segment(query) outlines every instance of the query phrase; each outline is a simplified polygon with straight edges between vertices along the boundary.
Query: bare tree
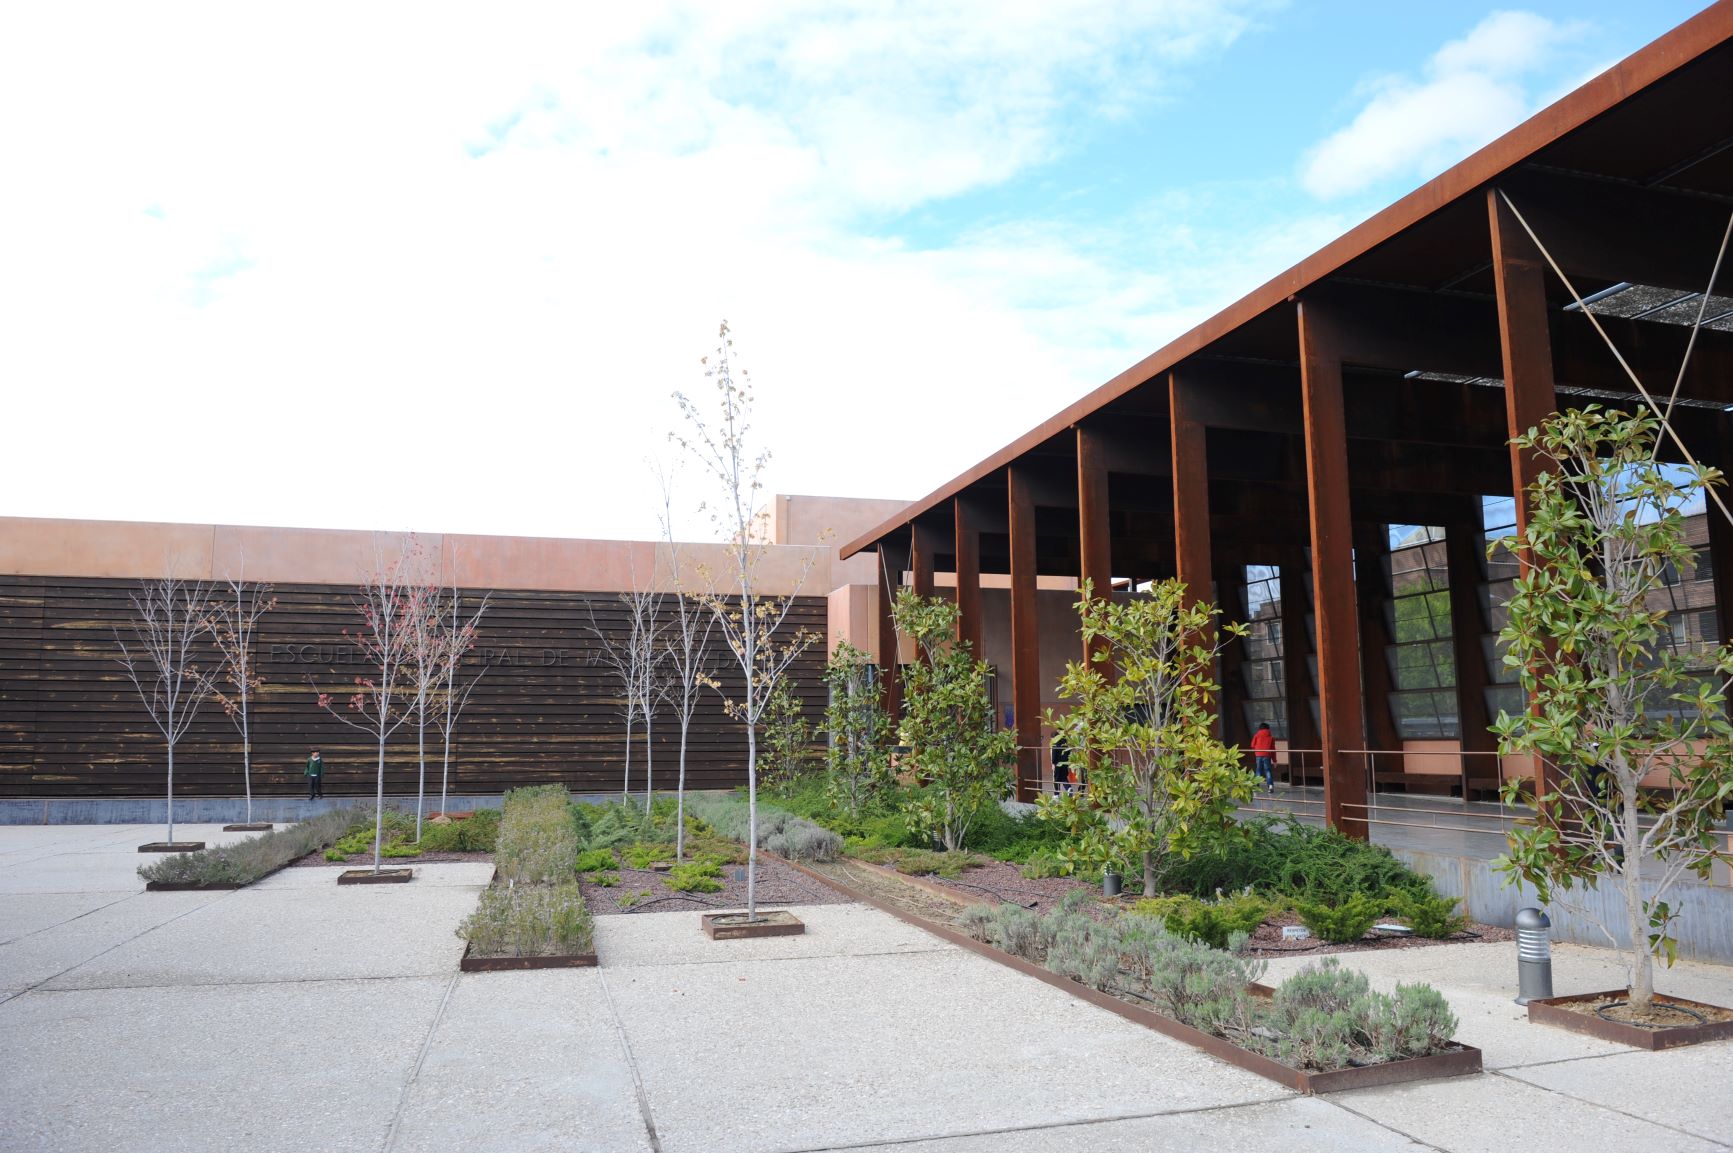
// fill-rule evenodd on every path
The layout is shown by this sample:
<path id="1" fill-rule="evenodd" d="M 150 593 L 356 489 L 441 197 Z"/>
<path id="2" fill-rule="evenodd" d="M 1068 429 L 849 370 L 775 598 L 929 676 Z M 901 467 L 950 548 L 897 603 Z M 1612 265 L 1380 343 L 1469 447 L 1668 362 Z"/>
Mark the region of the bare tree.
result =
<path id="1" fill-rule="evenodd" d="M 364 578 L 355 605 L 362 619 L 359 629 L 344 629 L 344 637 L 358 648 L 371 667 L 370 675 L 354 677 L 354 692 L 348 697 L 348 712 L 341 711 L 330 693 L 319 693 L 319 704 L 342 722 L 375 738 L 377 751 L 374 872 L 381 870 L 385 755 L 388 739 L 412 716 L 413 687 L 407 676 L 413 660 L 414 621 L 422 612 L 420 583 L 412 569 L 419 557 L 404 548 L 393 561 L 385 562 L 376 542 L 374 570 Z"/>
<path id="2" fill-rule="evenodd" d="M 449 774 L 457 724 L 473 690 L 485 672 L 485 665 L 465 681 L 462 674 L 462 662 L 475 645 L 480 621 L 488 606 L 487 595 L 482 597 L 474 613 L 467 618 L 463 617 L 462 596 L 456 573 L 456 558 L 454 553 L 452 583 L 444 601 L 442 640 L 442 684 L 437 714 L 437 722 L 443 741 L 441 814 L 448 813 Z"/>
<path id="3" fill-rule="evenodd" d="M 447 644 L 443 585 L 433 575 L 417 582 L 412 591 L 416 611 L 409 620 L 409 657 L 405 670 L 412 697 L 411 708 L 415 722 L 417 741 L 417 762 L 416 841 L 421 840 L 426 779 L 426 733 L 435 696 L 444 679 Z"/>
<path id="4" fill-rule="evenodd" d="M 658 689 L 660 593 L 639 589 L 635 569 L 631 575 L 632 589 L 617 596 L 625 611 L 627 628 L 624 637 L 601 627 L 591 610 L 591 630 L 599 642 L 593 660 L 607 668 L 621 688 L 625 726 L 625 749 L 622 802 L 630 797 L 630 770 L 634 729 L 638 719 L 644 719 L 646 734 L 645 810 L 649 810 L 651 799 L 653 756 L 649 744 Z"/>
<path id="5" fill-rule="evenodd" d="M 245 798 L 245 823 L 253 822 L 250 780 L 250 705 L 253 694 L 263 685 L 255 663 L 254 642 L 259 620 L 276 606 L 271 584 L 248 584 L 240 577 L 226 579 L 227 596 L 211 598 L 209 630 L 220 655 L 220 664 L 212 684 L 211 694 L 234 724 L 241 739 Z"/>
<path id="6" fill-rule="evenodd" d="M 129 645 L 118 628 L 113 631 L 121 653 L 120 662 L 166 746 L 167 842 L 174 843 L 173 798 L 175 748 L 191 726 L 211 686 L 198 666 L 200 643 L 210 629 L 210 589 L 206 584 L 170 576 L 144 581 L 132 595 L 133 617 L 130 627 L 134 642 Z"/>
<path id="7" fill-rule="evenodd" d="M 676 586 L 675 613 L 665 636 L 664 648 L 667 672 L 663 687 L 666 700 L 672 706 L 680 729 L 676 805 L 676 860 L 683 860 L 684 838 L 684 797 L 689 731 L 702 693 L 715 682 L 709 641 L 716 617 L 698 599 L 686 593 L 681 565 L 681 552 L 673 532 L 671 483 L 662 473 L 663 508 L 662 529 L 668 552 L 668 570 Z"/>
<path id="8" fill-rule="evenodd" d="M 740 696 L 727 699 L 730 715 L 744 725 L 747 739 L 748 828 L 747 919 L 756 920 L 756 859 L 757 731 L 776 686 L 802 651 L 818 638 L 811 630 L 787 627 L 794 601 L 792 595 L 768 595 L 760 589 L 756 570 L 767 554 L 762 513 L 756 510 L 770 453 L 749 448 L 752 395 L 745 371 L 736 383 L 732 368 L 730 330 L 723 321 L 713 364 L 705 357 L 706 375 L 717 389 L 719 408 L 712 421 L 683 393 L 673 394 L 688 427 L 672 438 L 704 468 L 717 490 L 716 501 L 705 506 L 726 543 L 726 572 L 700 565 L 699 574 L 705 589 L 699 596 L 743 674 Z M 812 551 L 793 586 L 796 591 L 802 585 L 818 552 Z"/>

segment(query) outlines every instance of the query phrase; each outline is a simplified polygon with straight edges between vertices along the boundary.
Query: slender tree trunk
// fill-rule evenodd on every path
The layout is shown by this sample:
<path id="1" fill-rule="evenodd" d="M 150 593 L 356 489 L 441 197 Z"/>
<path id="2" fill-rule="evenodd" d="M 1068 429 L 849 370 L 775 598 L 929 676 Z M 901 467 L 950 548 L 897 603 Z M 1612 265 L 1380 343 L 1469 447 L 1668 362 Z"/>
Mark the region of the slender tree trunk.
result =
<path id="1" fill-rule="evenodd" d="M 1650 1007 L 1653 995 L 1653 958 L 1647 942 L 1647 923 L 1643 915 L 1642 862 L 1636 788 L 1634 784 L 1622 788 L 1623 804 L 1621 840 L 1624 849 L 1623 878 L 1632 961 L 1629 1003 L 1633 1010 L 1642 1011 Z"/>
<path id="2" fill-rule="evenodd" d="M 629 802 L 630 754 L 631 754 L 633 725 L 634 715 L 629 710 L 626 722 L 625 757 L 624 773 L 622 789 L 622 803 Z"/>
<path id="3" fill-rule="evenodd" d="M 383 790 L 385 767 L 385 750 L 386 736 L 382 729 L 378 739 L 376 775 L 376 817 L 373 872 L 377 874 L 381 871 L 383 814 Z"/>
<path id="4" fill-rule="evenodd" d="M 243 667 L 242 677 L 240 719 L 241 733 L 243 744 L 243 776 L 245 799 L 245 821 L 252 824 L 253 818 L 250 784 L 250 739 L 247 690 L 245 682 L 246 671 Z"/>
<path id="5" fill-rule="evenodd" d="M 684 793 L 688 729 L 689 723 L 683 716 L 681 726 L 677 782 L 677 806 L 676 861 L 683 861 L 684 831 Z"/>
<path id="6" fill-rule="evenodd" d="M 418 785 L 416 823 L 416 840 L 418 844 L 421 840 L 425 789 L 425 697 L 417 704 L 418 770 Z"/>
<path id="7" fill-rule="evenodd" d="M 444 735 L 443 747 L 441 813 L 449 816 L 448 793 L 449 771 L 451 748 L 451 739 L 448 720 L 447 730 Z"/>
<path id="8" fill-rule="evenodd" d="M 174 755 L 174 742 L 171 738 L 167 743 L 167 780 L 166 807 L 167 841 L 171 843 L 174 841 L 173 799 Z"/>
<path id="9" fill-rule="evenodd" d="M 653 788 L 653 714 L 647 712 L 645 731 L 646 756 L 645 761 L 645 810 L 646 816 L 650 814 Z"/>
<path id="10" fill-rule="evenodd" d="M 746 727 L 748 742 L 749 833 L 748 838 L 749 856 L 747 874 L 747 909 L 748 921 L 757 920 L 755 881 L 756 877 L 757 847 L 756 826 L 756 740 L 755 725 L 749 717 Z M 749 685 L 748 692 L 752 691 Z"/>

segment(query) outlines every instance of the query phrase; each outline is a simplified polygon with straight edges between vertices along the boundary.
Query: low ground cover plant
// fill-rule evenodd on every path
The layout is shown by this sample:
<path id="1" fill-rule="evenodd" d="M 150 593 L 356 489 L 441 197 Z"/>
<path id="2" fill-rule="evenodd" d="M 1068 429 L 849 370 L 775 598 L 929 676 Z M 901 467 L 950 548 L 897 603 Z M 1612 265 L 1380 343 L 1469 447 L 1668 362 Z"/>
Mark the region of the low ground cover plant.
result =
<path id="1" fill-rule="evenodd" d="M 1182 894 L 1139 900 L 1133 907 L 1134 913 L 1160 920 L 1169 931 L 1220 949 L 1227 947 L 1230 939 L 1236 934 L 1250 935 L 1267 920 L 1281 910 L 1281 904 L 1260 897 L 1248 891 L 1208 901 Z"/>
<path id="2" fill-rule="evenodd" d="M 1304 925 L 1317 936 L 1328 942 L 1342 944 L 1360 941 L 1385 911 L 1388 902 L 1382 898 L 1361 894 L 1353 894 L 1338 905 L 1295 899 L 1294 907 Z"/>
<path id="3" fill-rule="evenodd" d="M 760 800 L 757 807 L 758 846 L 794 860 L 830 861 L 841 855 L 844 847 L 843 838 L 832 831 L 793 813 Z M 748 807 L 745 797 L 731 794 L 726 796 L 690 796 L 687 801 L 687 810 L 720 836 L 743 844 L 748 836 Z"/>
<path id="4" fill-rule="evenodd" d="M 423 852 L 491 852 L 495 850 L 501 816 L 499 809 L 478 809 L 471 817 L 446 823 L 424 823 L 419 849 Z"/>
<path id="5" fill-rule="evenodd" d="M 573 877 L 580 846 L 576 830 L 570 816 L 569 797 L 562 786 L 537 786 L 507 792 L 495 850 L 495 861 L 500 879 L 508 883 L 556 883 Z"/>
<path id="6" fill-rule="evenodd" d="M 470 943 L 471 955 L 482 957 L 569 956 L 593 951 L 593 921 L 577 879 L 580 843 L 568 793 L 562 786 L 539 786 L 507 792 L 499 824 L 496 848 L 496 880 L 482 896 L 476 910 L 456 931 Z M 605 854 L 611 866 L 613 853 Z"/>
<path id="7" fill-rule="evenodd" d="M 483 957 L 513 957 L 581 955 L 593 951 L 593 918 L 574 879 L 554 884 L 499 884 L 485 890 L 475 912 L 460 925 L 458 934 L 470 943 L 472 955 Z"/>
<path id="8" fill-rule="evenodd" d="M 1077 890 L 1044 914 L 1013 905 L 970 907 L 959 918 L 959 925 L 974 938 L 1100 990 L 1141 1002 L 1176 1020 L 1301 1069 L 1322 1070 L 1429 1055 L 1450 1047 L 1458 1022 L 1440 993 L 1426 985 L 1399 986 L 1394 995 L 1373 992 L 1362 974 L 1340 968 L 1333 957 L 1307 967 L 1281 984 L 1267 1002 L 1248 988 L 1264 974 L 1265 965 L 1238 952 L 1246 935 L 1231 933 L 1226 950 L 1169 930 L 1159 918 L 1132 913 L 1110 918 L 1089 915 L 1090 894 Z"/>
<path id="9" fill-rule="evenodd" d="M 170 855 L 139 868 L 139 875 L 148 882 L 184 884 L 249 884 L 307 854 L 331 845 L 357 824 L 365 825 L 370 845 L 372 818 L 364 809 L 334 809 L 287 827 L 226 845 L 213 847 L 194 853 Z"/>
<path id="10" fill-rule="evenodd" d="M 851 855 L 861 860 L 890 867 L 901 873 L 914 876 L 935 875 L 947 878 L 956 878 L 969 868 L 983 866 L 990 858 L 968 851 L 941 851 L 911 848 L 881 848 L 850 843 Z"/>
<path id="11" fill-rule="evenodd" d="M 1389 910 L 1409 926 L 1417 936 L 1435 939 L 1448 938 L 1464 930 L 1469 920 L 1458 912 L 1460 899 L 1452 897 L 1415 894 L 1398 890 L 1389 896 Z"/>
<path id="12" fill-rule="evenodd" d="M 1213 893 L 1252 890 L 1269 895 L 1338 906 L 1354 895 L 1382 896 L 1396 890 L 1431 897 L 1431 881 L 1397 859 L 1385 847 L 1351 839 L 1333 830 L 1312 826 L 1278 816 L 1262 816 L 1243 822 L 1243 837 L 1202 843 L 1190 857 L 1169 861 L 1162 877 L 1164 889 L 1205 897 Z"/>
<path id="13" fill-rule="evenodd" d="M 618 866 L 618 861 L 612 849 L 593 848 L 582 851 L 575 862 L 575 871 L 582 873 L 596 873 L 615 870 Z"/>
<path id="14" fill-rule="evenodd" d="M 673 866 L 664 881 L 669 889 L 682 892 L 717 892 L 724 888 L 721 878 L 721 869 L 716 863 L 705 861 L 690 861 Z"/>

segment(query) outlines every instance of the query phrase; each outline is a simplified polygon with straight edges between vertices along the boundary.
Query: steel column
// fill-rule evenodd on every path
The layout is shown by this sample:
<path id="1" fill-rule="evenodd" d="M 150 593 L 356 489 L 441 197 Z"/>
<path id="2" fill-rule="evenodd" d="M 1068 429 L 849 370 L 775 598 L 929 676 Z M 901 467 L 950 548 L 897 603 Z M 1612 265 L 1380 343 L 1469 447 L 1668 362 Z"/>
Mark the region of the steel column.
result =
<path id="1" fill-rule="evenodd" d="M 953 499 L 955 565 L 956 571 L 957 639 L 967 643 L 976 659 L 981 659 L 980 554 L 979 529 L 964 498 L 957 497 Z"/>
<path id="2" fill-rule="evenodd" d="M 1095 596 L 1112 598 L 1111 533 L 1108 472 L 1105 449 L 1100 434 L 1081 424 L 1076 429 L 1078 480 L 1079 553 L 1081 578 L 1091 583 Z M 1093 645 L 1084 646 L 1084 660 L 1093 662 L 1094 652 L 1107 650 L 1106 642 L 1098 637 Z"/>
<path id="3" fill-rule="evenodd" d="M 1462 515 L 1445 523 L 1449 590 L 1460 745 L 1464 753 L 1488 753 L 1496 750 L 1486 704 L 1487 668 L 1483 645 L 1486 624 L 1481 607 L 1479 589 L 1483 575 L 1484 529 L 1479 501 L 1465 501 Z M 1484 778 L 1491 758 L 1476 756 L 1463 756 L 1463 798 L 1470 796 L 1470 779 L 1478 775 Z"/>
<path id="4" fill-rule="evenodd" d="M 912 591 L 919 597 L 930 598 L 934 596 L 934 543 L 929 532 L 916 523 L 910 525 L 911 538 L 910 563 Z"/>
<path id="5" fill-rule="evenodd" d="M 1494 187 L 1487 192 L 1497 310 L 1506 401 L 1508 435 L 1513 438 L 1544 422 L 1557 408 L 1546 294 L 1547 265 L 1540 252 Z M 1537 452 L 1510 447 L 1517 536 L 1523 538 L 1528 522 L 1527 491 L 1547 465 Z M 1532 766 L 1537 794 L 1547 790 L 1551 771 L 1538 756 Z M 1520 570 L 1526 573 L 1534 563 L 1528 549 L 1517 548 Z"/>
<path id="6" fill-rule="evenodd" d="M 1302 300 L 1297 307 L 1318 657 L 1320 722 L 1327 824 L 1354 838 L 1367 838 L 1365 769 L 1359 758 L 1344 755 L 1343 749 L 1365 747 L 1353 570 L 1352 531 L 1341 359 L 1332 322 Z"/>
<path id="7" fill-rule="evenodd" d="M 1010 569 L 1012 703 L 1018 747 L 1016 798 L 1023 801 L 1033 801 L 1039 793 L 1040 753 L 1040 664 L 1039 659 L 1035 508 L 1026 471 L 1015 466 L 1007 468 Z"/>
<path id="8" fill-rule="evenodd" d="M 883 687 L 884 706 L 893 724 L 901 718 L 902 686 L 898 663 L 898 637 L 892 614 L 892 604 L 901 587 L 906 561 L 907 548 L 885 540 L 879 543 L 880 578 L 878 592 L 878 624 L 874 656 Z"/>
<path id="9" fill-rule="evenodd" d="M 1179 580 L 1185 585 L 1187 602 L 1210 601 L 1212 578 L 1207 448 L 1204 425 L 1192 414 L 1196 406 L 1189 384 L 1178 371 L 1169 374 L 1169 393 L 1176 566 Z"/>
<path id="10" fill-rule="evenodd" d="M 1309 660 L 1312 650 L 1307 618 L 1309 605 L 1306 587 L 1306 567 L 1296 559 L 1280 564 L 1281 622 L 1284 691 L 1287 720 L 1287 740 L 1289 748 L 1307 750 L 1320 748 L 1320 742 L 1311 706 L 1313 694 Z M 1290 751 L 1290 779 L 1298 783 L 1304 780 L 1304 774 L 1294 772 L 1303 765 L 1316 763 L 1316 754 L 1307 754 L 1298 758 Z"/>
<path id="11" fill-rule="evenodd" d="M 1387 653 L 1391 639 L 1382 608 L 1392 593 L 1384 575 L 1383 562 L 1388 552 L 1388 531 L 1385 525 L 1359 521 L 1354 525 L 1356 585 L 1362 681 L 1365 704 L 1365 727 L 1370 748 L 1377 750 L 1399 750 L 1403 747 L 1391 700 L 1392 680 Z M 1405 760 L 1399 753 L 1389 757 L 1377 757 L 1368 762 L 1374 770 L 1404 771 Z"/>

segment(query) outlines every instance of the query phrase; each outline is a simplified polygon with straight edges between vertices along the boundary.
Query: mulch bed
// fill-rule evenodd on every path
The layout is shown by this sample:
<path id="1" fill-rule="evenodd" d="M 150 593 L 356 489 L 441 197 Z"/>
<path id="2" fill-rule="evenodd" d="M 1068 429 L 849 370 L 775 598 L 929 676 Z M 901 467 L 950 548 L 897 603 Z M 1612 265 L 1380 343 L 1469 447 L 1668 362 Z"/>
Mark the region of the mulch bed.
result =
<path id="1" fill-rule="evenodd" d="M 387 857 L 382 859 L 382 867 L 394 867 L 436 863 L 463 862 L 492 863 L 493 854 L 485 852 L 427 852 L 418 856 L 401 858 Z M 345 862 L 329 861 L 324 857 L 324 850 L 316 850 L 292 862 L 289 867 L 324 867 L 353 868 L 364 864 L 371 868 L 372 860 L 371 852 L 355 855 Z"/>
<path id="2" fill-rule="evenodd" d="M 1246 949 L 1250 955 L 1267 957 L 1392 950 L 1474 941 L 1498 942 L 1515 940 L 1513 930 L 1473 923 L 1463 932 L 1444 940 L 1371 932 L 1359 942 L 1332 945 L 1315 937 L 1303 940 L 1284 940 L 1281 935 L 1282 926 L 1301 924 L 1299 917 L 1290 911 L 1265 923 L 1252 935 Z M 1035 911 L 1044 911 L 1070 892 L 1081 888 L 1099 894 L 1099 886 L 1071 877 L 1025 879 L 1016 865 L 996 861 L 981 867 L 968 869 L 957 879 L 928 875 L 923 880 L 954 891 L 961 902 L 983 898 L 1020 905 Z M 849 877 L 838 876 L 851 886 L 933 919 L 940 912 L 939 901 L 910 886 L 859 876 L 866 871 L 856 868 Z M 1127 911 L 1141 898 L 1137 894 L 1126 894 L 1116 904 Z M 1115 905 L 1101 901 L 1096 907 L 1104 914 Z"/>
<path id="3" fill-rule="evenodd" d="M 680 892 L 667 887 L 665 873 L 626 867 L 617 868 L 618 882 L 610 888 L 595 884 L 587 874 L 580 878 L 581 890 L 593 915 L 608 915 L 744 908 L 746 901 L 745 865 L 723 866 L 723 890 L 708 893 Z M 808 905 L 847 903 L 847 899 L 836 891 L 797 872 L 778 860 L 762 855 L 758 858 L 756 895 L 759 906 Z M 629 894 L 638 898 L 623 908 L 620 901 Z"/>

